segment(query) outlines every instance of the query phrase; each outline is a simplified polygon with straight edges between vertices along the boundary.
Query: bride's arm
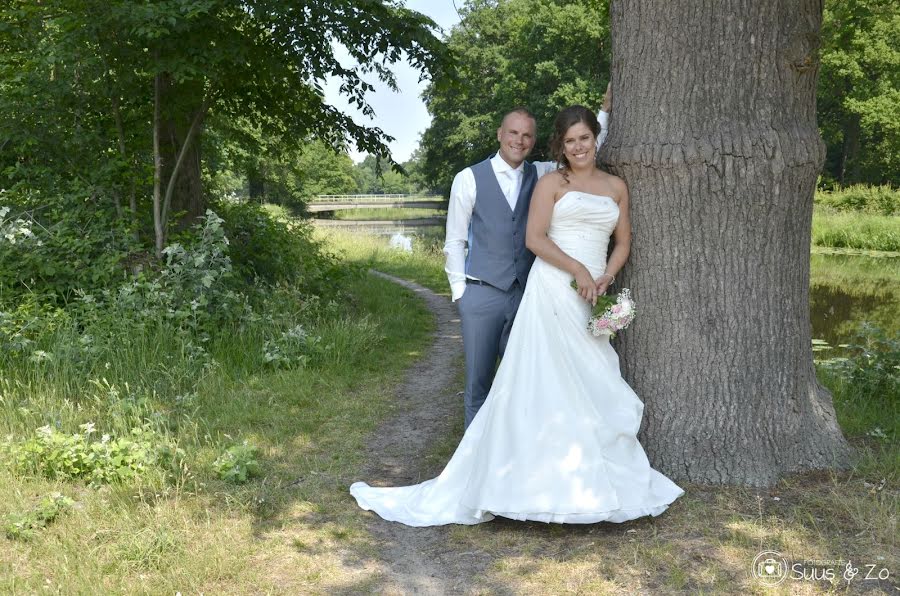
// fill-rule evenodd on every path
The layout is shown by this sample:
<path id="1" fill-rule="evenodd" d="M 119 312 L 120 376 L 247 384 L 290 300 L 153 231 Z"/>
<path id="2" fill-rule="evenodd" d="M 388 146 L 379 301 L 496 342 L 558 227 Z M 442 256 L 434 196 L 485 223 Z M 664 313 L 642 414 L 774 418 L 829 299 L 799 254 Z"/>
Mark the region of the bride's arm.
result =
<path id="1" fill-rule="evenodd" d="M 589 271 L 582 263 L 566 254 L 547 236 L 561 176 L 555 173 L 544 177 L 538 182 L 533 193 L 530 205 L 526 233 L 526 247 L 544 261 L 571 274 L 575 278 L 580 296 L 592 303 L 596 303 L 597 291 L 596 284 Z"/>
<path id="2" fill-rule="evenodd" d="M 608 287 L 627 261 L 630 253 L 631 237 L 631 230 L 629 206 L 629 195 L 627 186 L 621 178 L 615 177 L 613 183 L 618 200 L 619 212 L 619 219 L 612 235 L 614 246 L 613 250 L 609 257 L 605 271 L 597 280 L 597 287 L 598 295 L 604 294 Z"/>

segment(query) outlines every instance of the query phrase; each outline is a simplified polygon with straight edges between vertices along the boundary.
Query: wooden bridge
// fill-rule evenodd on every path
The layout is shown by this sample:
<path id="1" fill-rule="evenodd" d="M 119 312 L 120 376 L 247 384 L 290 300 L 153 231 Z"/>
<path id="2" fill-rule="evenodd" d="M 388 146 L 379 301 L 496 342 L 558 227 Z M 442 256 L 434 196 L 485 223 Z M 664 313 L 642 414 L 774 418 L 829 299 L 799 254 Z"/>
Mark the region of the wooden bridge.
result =
<path id="1" fill-rule="evenodd" d="M 447 203 L 441 196 L 423 196 L 399 194 L 380 194 L 378 195 L 320 195 L 308 203 L 308 211 L 312 213 L 325 212 L 349 209 L 375 208 L 446 209 Z"/>

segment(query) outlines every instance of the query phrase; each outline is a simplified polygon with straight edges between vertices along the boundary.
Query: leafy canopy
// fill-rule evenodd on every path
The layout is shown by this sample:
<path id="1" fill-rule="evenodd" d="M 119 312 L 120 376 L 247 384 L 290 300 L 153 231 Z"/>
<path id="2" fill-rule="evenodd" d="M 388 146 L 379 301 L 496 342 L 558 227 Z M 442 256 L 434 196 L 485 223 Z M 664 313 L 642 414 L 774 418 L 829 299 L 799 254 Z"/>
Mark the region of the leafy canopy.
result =
<path id="1" fill-rule="evenodd" d="M 462 20 L 452 31 L 448 41 L 451 50 L 458 59 L 458 84 L 450 85 L 439 76 L 426 88 L 425 101 L 433 121 L 420 142 L 424 155 L 423 174 L 429 184 L 446 192 L 454 173 L 496 151 L 496 130 L 503 114 L 516 106 L 526 106 L 537 116 L 538 138 L 532 158 L 544 159 L 553 118 L 561 108 L 576 103 L 598 109 L 609 77 L 610 63 L 608 0 L 474 0 L 466 3 L 462 11 Z"/>

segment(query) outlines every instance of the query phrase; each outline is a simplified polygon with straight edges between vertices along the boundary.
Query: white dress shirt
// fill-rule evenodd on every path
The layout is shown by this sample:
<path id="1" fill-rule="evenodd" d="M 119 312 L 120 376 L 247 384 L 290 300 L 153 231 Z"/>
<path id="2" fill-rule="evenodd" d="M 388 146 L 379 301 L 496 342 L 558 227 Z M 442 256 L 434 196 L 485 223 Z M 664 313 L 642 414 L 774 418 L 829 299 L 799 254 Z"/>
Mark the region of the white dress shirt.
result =
<path id="1" fill-rule="evenodd" d="M 465 272 L 465 251 L 477 192 L 475 178 L 471 168 L 467 167 L 456 175 L 452 184 L 448 208 L 445 244 L 443 250 L 446 257 L 445 268 L 451 288 L 452 301 L 456 301 L 462 296 L 466 288 L 465 278 L 477 279 L 472 276 L 467 276 Z M 524 163 L 513 169 L 498 153 L 491 158 L 490 162 L 501 189 L 512 211 L 514 210 L 518 200 L 524 169 Z M 595 144 L 598 150 L 607 136 L 608 113 L 602 110 L 597 114 L 601 129 Z M 544 175 L 557 169 L 557 162 L 534 162 L 538 179 Z"/>

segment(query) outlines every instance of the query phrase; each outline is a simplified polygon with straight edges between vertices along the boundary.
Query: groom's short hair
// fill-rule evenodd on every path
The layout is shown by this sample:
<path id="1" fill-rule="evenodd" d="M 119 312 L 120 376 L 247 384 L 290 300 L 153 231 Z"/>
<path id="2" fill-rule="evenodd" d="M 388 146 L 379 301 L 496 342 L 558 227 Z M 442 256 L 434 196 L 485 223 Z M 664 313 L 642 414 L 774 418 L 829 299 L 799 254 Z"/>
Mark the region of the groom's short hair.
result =
<path id="1" fill-rule="evenodd" d="M 501 123 L 508 116 L 512 114 L 520 114 L 525 116 L 531 119 L 536 123 L 536 117 L 527 107 L 523 106 L 516 106 L 505 113 L 501 119 Z"/>

